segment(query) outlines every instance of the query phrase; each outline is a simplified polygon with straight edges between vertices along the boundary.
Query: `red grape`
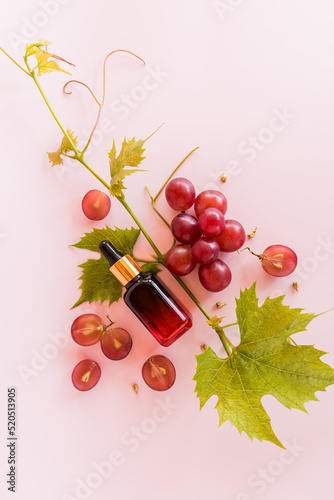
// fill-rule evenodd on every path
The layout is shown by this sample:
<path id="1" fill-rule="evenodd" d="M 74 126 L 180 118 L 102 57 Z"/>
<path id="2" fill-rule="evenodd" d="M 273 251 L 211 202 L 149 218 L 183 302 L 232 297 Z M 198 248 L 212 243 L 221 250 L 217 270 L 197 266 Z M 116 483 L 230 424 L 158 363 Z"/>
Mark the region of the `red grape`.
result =
<path id="1" fill-rule="evenodd" d="M 184 276 L 188 274 L 193 270 L 196 265 L 196 263 L 193 257 L 191 247 L 183 244 L 182 244 L 171 247 L 168 251 L 165 256 L 165 260 L 166 266 L 171 273 L 180 276 Z"/>
<path id="2" fill-rule="evenodd" d="M 226 198 L 220 191 L 214 190 L 207 190 L 202 192 L 196 197 L 194 206 L 196 215 L 197 217 L 207 208 L 213 207 L 225 214 L 227 209 L 227 202 Z"/>
<path id="3" fill-rule="evenodd" d="M 196 196 L 195 189 L 192 183 L 188 180 L 180 177 L 181 178 L 176 178 L 169 182 L 166 187 L 165 194 L 168 205 L 173 209 L 179 211 L 184 211 L 190 208 L 193 204 Z"/>
<path id="4" fill-rule="evenodd" d="M 197 219 L 193 216 L 185 213 L 181 213 L 174 218 L 171 223 L 171 230 L 174 237 L 181 243 L 190 245 L 200 237 L 201 233 L 199 229 Z"/>
<path id="5" fill-rule="evenodd" d="M 101 370 L 99 365 L 93 360 L 85 359 L 78 363 L 75 367 L 72 373 L 72 382 L 75 388 L 81 391 L 86 391 L 92 389 L 96 385 L 100 378 L 101 374 Z"/>
<path id="6" fill-rule="evenodd" d="M 232 252 L 237 250 L 241 248 L 244 243 L 246 238 L 246 234 L 244 229 L 242 225 L 237 221 L 233 220 L 225 220 L 225 227 L 221 234 L 214 239 L 218 242 L 221 251 L 226 252 Z"/>
<path id="7" fill-rule="evenodd" d="M 101 348 L 103 352 L 109 359 L 116 360 L 120 360 L 126 357 L 129 353 L 132 347 L 132 339 L 129 333 L 125 329 L 116 327 L 111 329 L 104 332 L 101 339 Z"/>
<path id="8" fill-rule="evenodd" d="M 82 201 L 82 209 L 86 217 L 92 220 L 101 220 L 105 218 L 108 214 L 110 210 L 111 204 L 110 197 L 105 193 L 98 190 L 90 190 L 84 197 Z"/>
<path id="9" fill-rule="evenodd" d="M 286 276 L 292 273 L 295 269 L 297 265 L 297 256 L 293 250 L 288 247 L 281 245 L 271 245 L 265 249 L 262 255 L 260 256 L 261 260 L 262 268 L 269 274 L 273 276 L 280 277 Z"/>
<path id="10" fill-rule="evenodd" d="M 193 244 L 192 249 L 192 253 L 195 260 L 197 262 L 200 264 L 209 264 L 213 262 L 218 259 L 220 249 L 218 243 L 213 239 L 204 237 L 199 239 Z"/>
<path id="11" fill-rule="evenodd" d="M 202 234 L 209 237 L 213 237 L 217 236 L 224 230 L 225 226 L 225 219 L 223 213 L 217 209 L 212 207 L 209 207 L 202 212 L 199 216 L 198 221 L 198 225 L 200 230 Z"/>
<path id="12" fill-rule="evenodd" d="M 173 364 L 169 359 L 162 355 L 154 355 L 149 358 L 144 364 L 142 368 L 142 376 L 146 384 L 152 389 L 159 391 L 163 391 L 167 390 L 174 384 L 176 376 L 175 368 Z"/>
<path id="13" fill-rule="evenodd" d="M 222 260 L 218 259 L 210 264 L 204 264 L 199 267 L 199 278 L 202 285 L 206 290 L 213 292 L 218 292 L 223 290 L 230 284 L 232 276 L 230 269 Z"/>
<path id="14" fill-rule="evenodd" d="M 104 325 L 102 319 L 98 315 L 92 314 L 83 314 L 75 319 L 71 327 L 71 334 L 74 341 L 80 345 L 85 346 L 89 346 L 94 344 L 98 342 L 104 329 Z"/>

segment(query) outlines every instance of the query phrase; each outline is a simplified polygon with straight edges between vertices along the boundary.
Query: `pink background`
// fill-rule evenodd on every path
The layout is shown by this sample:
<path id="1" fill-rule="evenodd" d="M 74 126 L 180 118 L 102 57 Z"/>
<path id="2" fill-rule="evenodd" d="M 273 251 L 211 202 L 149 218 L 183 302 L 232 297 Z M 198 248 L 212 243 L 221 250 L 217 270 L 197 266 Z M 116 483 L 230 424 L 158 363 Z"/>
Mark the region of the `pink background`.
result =
<path id="1" fill-rule="evenodd" d="M 1 54 L 1 188 L 0 232 L 2 367 L 1 386 L 1 498 L 12 498 L 6 489 L 7 458 L 5 429 L 7 386 L 18 387 L 18 483 L 17 500 L 80 498 L 124 500 L 140 499 L 281 500 L 329 499 L 332 492 L 333 421 L 334 387 L 317 394 L 321 403 L 307 403 L 308 414 L 288 410 L 269 395 L 262 400 L 272 418 L 273 429 L 290 451 L 284 452 L 270 443 L 252 442 L 228 423 L 219 428 L 214 398 L 200 412 L 194 389 L 195 357 L 204 341 L 223 355 L 219 343 L 182 290 L 165 274 L 165 280 L 193 312 L 195 327 L 167 351 L 158 345 L 121 302 L 110 307 L 86 304 L 75 310 L 68 309 L 79 298 L 78 266 L 89 254 L 69 247 L 93 226 L 81 213 L 81 198 L 90 189 L 101 187 L 83 167 L 66 162 L 64 168 L 51 168 L 45 152 L 57 149 L 62 136 L 32 82 Z M 18 0 L 1 7 L 1 44 L 20 62 L 25 42 L 43 37 L 54 42 L 54 52 L 77 64 L 72 77 L 86 82 L 100 95 L 103 56 L 117 48 L 131 49 L 146 60 L 146 67 L 126 54 L 116 55 L 108 64 L 107 95 L 102 121 L 87 159 L 106 179 L 108 175 L 107 155 L 114 136 L 119 148 L 123 137 L 146 137 L 164 121 L 165 125 L 147 144 L 147 158 L 142 166 L 149 171 L 128 178 L 127 198 L 164 252 L 171 243 L 170 234 L 150 209 L 145 184 L 154 194 L 181 159 L 195 146 L 201 146 L 179 173 L 192 180 L 198 191 L 208 187 L 222 188 L 228 199 L 228 217 L 240 220 L 248 232 L 257 226 L 259 231 L 251 243 L 255 252 L 275 243 L 290 245 L 299 255 L 299 265 L 294 276 L 281 280 L 264 275 L 257 260 L 248 254 L 227 256 L 234 277 L 231 286 L 222 294 L 210 295 L 201 290 L 196 274 L 185 279 L 213 315 L 217 299 L 228 304 L 222 312 L 229 323 L 234 321 L 234 296 L 257 279 L 259 299 L 287 293 L 286 303 L 316 313 L 333 308 L 334 246 L 333 214 L 334 44 L 334 4 L 329 0 L 318 2 L 309 0 L 139 1 Z M 128 358 L 118 364 L 106 360 L 97 346 L 87 349 L 78 347 L 68 336 L 69 326 L 78 314 L 91 311 L 110 316 L 133 335 L 134 347 Z M 61 91 L 67 75 L 43 75 L 42 84 L 62 122 L 84 139 L 96 118 L 96 105 L 84 88 L 73 86 L 72 96 L 64 96 Z M 153 353 L 168 354 L 178 371 L 175 387 L 161 395 L 145 387 L 139 374 L 144 360 Z M 321 359 L 334 364 L 333 311 L 314 320 L 306 333 L 295 335 L 295 340 L 331 352 Z M 94 357 L 102 366 L 102 378 L 94 390 L 83 394 L 73 389 L 70 379 L 73 366 L 83 357 Z M 114 200 L 109 217 L 94 227 L 113 226 L 130 227 L 131 219 Z M 174 216 L 161 196 L 158 206 L 169 220 Z M 136 254 L 148 254 L 148 245 L 140 238 Z M 230 173 L 225 186 L 218 182 L 222 171 Z M 141 388 L 137 397 L 130 388 L 135 380 Z M 290 285 L 296 278 L 301 284 L 297 294 Z M 229 330 L 231 340 L 237 342 L 237 330 Z M 258 141 L 256 147 L 248 145 L 253 136 Z M 76 490 L 81 481 L 90 486 Z M 25 367 L 34 371 L 22 377 Z M 283 121 L 273 118 L 284 113 Z"/>

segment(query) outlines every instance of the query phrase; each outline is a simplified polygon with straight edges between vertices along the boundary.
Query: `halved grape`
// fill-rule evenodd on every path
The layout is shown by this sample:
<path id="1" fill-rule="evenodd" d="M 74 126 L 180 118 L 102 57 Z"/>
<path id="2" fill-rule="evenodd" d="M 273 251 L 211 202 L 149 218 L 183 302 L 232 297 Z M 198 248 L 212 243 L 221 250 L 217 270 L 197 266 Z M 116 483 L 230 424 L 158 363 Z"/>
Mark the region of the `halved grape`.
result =
<path id="1" fill-rule="evenodd" d="M 82 209 L 86 217 L 92 220 L 101 220 L 105 218 L 108 214 L 110 210 L 111 204 L 110 197 L 105 193 L 98 190 L 91 190 L 87 192 L 82 201 Z"/>
<path id="2" fill-rule="evenodd" d="M 243 245 L 246 238 L 246 234 L 244 229 L 242 225 L 238 221 L 230 219 L 225 221 L 225 227 L 221 234 L 214 238 L 219 244 L 221 251 L 226 252 L 231 252 L 239 250 Z"/>
<path id="3" fill-rule="evenodd" d="M 263 269 L 269 274 L 273 276 L 280 277 L 286 276 L 292 273 L 295 269 L 297 265 L 297 256 L 293 250 L 286 246 L 282 245 L 271 245 L 265 249 L 261 257 L 261 264 Z"/>
<path id="4" fill-rule="evenodd" d="M 225 214 L 227 209 L 227 202 L 226 198 L 220 191 L 214 190 L 207 190 L 202 192 L 196 197 L 194 206 L 196 215 L 197 217 L 207 208 L 213 207 Z"/>
<path id="5" fill-rule="evenodd" d="M 179 211 L 184 211 L 190 208 L 193 204 L 196 196 L 195 189 L 192 183 L 188 180 L 184 178 L 180 177 L 172 180 L 168 183 L 165 190 L 165 194 L 168 205 L 173 209 Z"/>
<path id="6" fill-rule="evenodd" d="M 217 236 L 224 230 L 225 226 L 225 219 L 223 213 L 215 208 L 211 207 L 204 210 L 199 216 L 198 221 L 198 225 L 200 230 L 202 234 L 208 237 L 213 237 Z"/>
<path id="7" fill-rule="evenodd" d="M 75 388 L 81 391 L 86 391 L 92 389 L 98 382 L 101 376 L 101 371 L 100 367 L 97 362 L 89 359 L 86 359 L 81 361 L 77 364 L 73 370 L 72 375 L 72 382 Z"/>
<path id="8" fill-rule="evenodd" d="M 120 360 L 125 358 L 129 353 L 132 347 L 132 339 L 129 333 L 125 329 L 116 327 L 105 331 L 102 336 L 101 341 L 101 348 L 103 352 L 109 359 L 114 360 Z"/>
<path id="9" fill-rule="evenodd" d="M 98 315 L 94 314 L 83 314 L 75 319 L 71 327 L 71 334 L 74 341 L 80 345 L 85 346 L 89 346 L 94 344 L 98 342 L 104 329 L 104 324 L 102 320 Z"/>
<path id="10" fill-rule="evenodd" d="M 202 285 L 206 290 L 213 292 L 219 292 L 225 289 L 231 282 L 232 276 L 230 269 L 222 260 L 218 259 L 210 264 L 204 264 L 199 267 L 199 278 Z"/>
<path id="11" fill-rule="evenodd" d="M 213 239 L 202 237 L 195 242 L 192 247 L 192 253 L 194 258 L 197 263 L 202 264 L 208 264 L 213 262 L 218 259 L 220 249 L 218 243 Z"/>
<path id="12" fill-rule="evenodd" d="M 182 244 L 173 247 L 166 253 L 165 258 L 165 262 L 166 266 L 171 273 L 180 276 L 184 276 L 188 274 L 193 270 L 196 265 L 196 263 L 192 254 L 192 250 L 190 246 Z"/>
<path id="13" fill-rule="evenodd" d="M 142 368 L 142 376 L 146 384 L 152 389 L 159 391 L 163 391 L 167 390 L 174 384 L 176 376 L 175 368 L 172 362 L 166 357 L 162 355 L 154 355 L 149 358 L 144 364 Z"/>
<path id="14" fill-rule="evenodd" d="M 171 230 L 174 237 L 181 243 L 190 245 L 200 237 L 201 233 L 198 226 L 198 222 L 196 218 L 189 214 L 185 213 L 181 213 L 174 218 L 171 223 Z"/>

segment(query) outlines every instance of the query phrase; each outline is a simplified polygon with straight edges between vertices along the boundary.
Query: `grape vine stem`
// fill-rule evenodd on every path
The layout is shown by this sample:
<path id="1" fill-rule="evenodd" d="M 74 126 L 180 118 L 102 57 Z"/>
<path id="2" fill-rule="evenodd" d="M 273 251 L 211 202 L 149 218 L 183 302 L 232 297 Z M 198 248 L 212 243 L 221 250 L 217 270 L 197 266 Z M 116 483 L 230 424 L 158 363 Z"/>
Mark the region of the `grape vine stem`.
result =
<path id="1" fill-rule="evenodd" d="M 238 325 L 238 323 L 236 322 L 234 323 L 233 323 L 226 325 L 225 325 L 220 328 L 224 329 L 229 327 Z"/>
<path id="2" fill-rule="evenodd" d="M 198 147 L 196 147 L 183 159 L 173 171 L 167 179 L 156 195 L 153 199 L 153 202 L 155 202 L 165 187 L 169 181 L 181 166 L 193 152 L 200 148 Z"/>

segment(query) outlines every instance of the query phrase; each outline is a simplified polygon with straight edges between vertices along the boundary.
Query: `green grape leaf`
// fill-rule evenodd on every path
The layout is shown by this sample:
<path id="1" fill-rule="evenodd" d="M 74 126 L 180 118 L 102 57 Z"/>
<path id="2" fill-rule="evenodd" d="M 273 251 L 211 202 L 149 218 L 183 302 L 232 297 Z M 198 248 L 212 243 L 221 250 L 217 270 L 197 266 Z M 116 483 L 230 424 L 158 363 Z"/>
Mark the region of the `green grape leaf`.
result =
<path id="1" fill-rule="evenodd" d="M 107 301 L 110 305 L 122 296 L 122 286 L 119 282 L 110 272 L 110 264 L 101 254 L 99 259 L 89 259 L 84 263 L 78 266 L 83 270 L 80 279 L 82 283 L 79 288 L 82 290 L 81 296 L 72 308 L 74 308 L 84 302 Z M 90 233 L 86 233 L 74 247 L 92 251 L 99 252 L 98 244 L 103 240 L 108 240 L 122 253 L 132 255 L 134 246 L 138 238 L 140 231 L 134 228 L 128 229 L 123 229 L 115 228 L 114 230 L 107 226 L 103 229 L 94 228 Z"/>
<path id="2" fill-rule="evenodd" d="M 59 148 L 56 152 L 48 152 L 49 161 L 52 163 L 52 166 L 61 165 L 63 165 L 63 158 L 60 156 L 64 153 L 67 154 L 71 151 L 74 151 L 72 145 L 66 136 L 64 134 L 61 144 Z M 77 147 L 78 143 L 77 138 L 71 130 L 67 129 L 67 133 L 71 139 L 75 147 Z"/>
<path id="3" fill-rule="evenodd" d="M 93 302 L 100 301 L 102 302 L 107 301 L 110 305 L 121 298 L 122 294 L 122 286 L 116 278 L 109 272 L 110 265 L 104 257 L 99 258 L 101 259 L 89 259 L 84 263 L 78 266 L 82 268 L 83 272 L 80 278 L 82 281 L 80 288 L 82 291 L 81 295 L 77 302 L 72 307 L 72 309 L 85 302 Z"/>
<path id="4" fill-rule="evenodd" d="M 201 408 L 214 395 L 218 396 L 218 401 L 215 407 L 219 415 L 219 425 L 228 420 L 241 432 L 246 432 L 251 439 L 268 440 L 279 446 L 284 447 L 274 433 L 270 423 L 270 419 L 261 403 L 262 396 L 269 394 L 273 396 L 283 405 L 290 409 L 295 408 L 306 412 L 304 405 L 307 401 L 316 400 L 315 391 L 324 391 L 327 386 L 334 383 L 333 369 L 319 359 L 326 353 L 308 345 L 297 346 L 289 344 L 289 337 L 295 333 L 305 331 L 307 326 L 317 315 L 301 313 L 302 309 L 292 309 L 282 304 L 284 296 L 272 299 L 267 298 L 259 308 L 254 283 L 252 287 L 240 292 L 240 298 L 236 300 L 236 314 L 242 340 L 229 357 L 222 359 L 210 348 L 197 356 L 197 368 L 194 378 Z"/>
<path id="5" fill-rule="evenodd" d="M 140 234 L 140 230 L 132 227 L 129 229 L 121 229 L 116 227 L 112 229 L 106 225 L 106 227 L 101 229 L 93 228 L 91 232 L 87 233 L 81 238 L 79 242 L 73 245 L 74 247 L 88 250 L 96 252 L 99 252 L 99 243 L 104 240 L 109 240 L 120 253 L 133 255 L 133 248 Z"/>
<path id="6" fill-rule="evenodd" d="M 123 183 L 125 177 L 139 171 L 144 171 L 137 168 L 143 159 L 144 159 L 143 154 L 145 149 L 142 147 L 146 140 L 136 140 L 135 138 L 128 140 L 124 139 L 121 150 L 118 156 L 116 151 L 115 140 L 113 140 L 113 146 L 109 153 L 109 159 L 111 180 L 110 185 L 110 194 L 114 196 L 121 196 L 124 189 L 126 189 Z M 126 166 L 133 167 L 137 167 L 130 169 L 125 169 Z"/>
<path id="7" fill-rule="evenodd" d="M 158 264 L 154 262 L 150 263 L 146 263 L 141 266 L 143 272 L 146 273 L 158 274 L 161 270 L 158 266 Z"/>

